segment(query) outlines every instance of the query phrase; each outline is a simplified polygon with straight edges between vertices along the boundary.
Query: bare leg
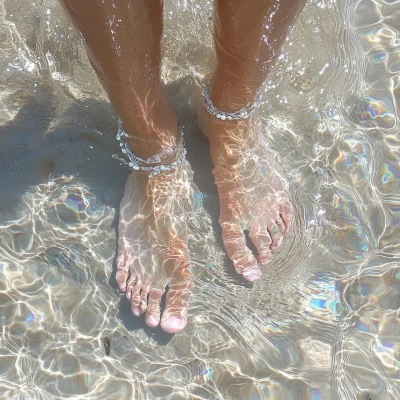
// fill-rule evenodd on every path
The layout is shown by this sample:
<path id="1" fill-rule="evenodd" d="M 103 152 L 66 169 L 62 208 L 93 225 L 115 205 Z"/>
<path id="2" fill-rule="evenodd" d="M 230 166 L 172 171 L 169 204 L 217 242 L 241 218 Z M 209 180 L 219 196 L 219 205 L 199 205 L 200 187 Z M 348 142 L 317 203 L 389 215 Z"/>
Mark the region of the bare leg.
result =
<path id="1" fill-rule="evenodd" d="M 276 59 L 289 30 L 298 15 L 304 7 L 306 0 L 250 0 L 246 1 L 236 0 L 215 0 L 214 37 L 218 63 L 211 82 L 211 98 L 216 106 L 225 111 L 236 110 L 253 102 L 258 91 L 269 73 L 270 68 Z"/>
<path id="2" fill-rule="evenodd" d="M 158 153 L 164 148 L 177 144 L 178 128 L 176 114 L 168 102 L 160 82 L 160 66 L 161 60 L 160 43 L 163 25 L 163 3 L 159 0 L 63 0 L 64 5 L 85 40 L 90 60 L 116 111 L 122 119 L 125 130 L 130 134 L 129 143 L 131 150 L 140 157 L 146 158 Z M 188 263 L 186 222 L 180 205 L 185 194 L 181 182 L 188 179 L 184 169 L 179 168 L 171 174 L 158 176 L 151 179 L 141 173 L 132 173 L 128 179 L 120 210 L 117 274 L 117 281 L 132 304 L 132 313 L 137 316 L 146 311 L 146 321 L 149 326 L 156 326 L 160 321 L 160 302 L 167 283 L 170 288 L 161 324 L 165 331 L 174 332 L 183 329 L 187 320 L 187 304 L 189 295 L 190 275 L 187 271 Z"/>
<path id="3" fill-rule="evenodd" d="M 257 117 L 239 121 L 222 121 L 207 115 L 211 155 L 215 167 L 213 171 L 218 189 L 221 207 L 220 220 L 225 247 L 234 264 L 236 271 L 250 281 L 258 279 L 261 273 L 259 265 L 268 263 L 272 251 L 280 245 L 283 234 L 289 230 L 291 215 L 291 207 L 289 202 L 287 182 L 262 135 Z M 305 0 L 216 0 L 215 21 L 215 41 L 218 64 L 211 80 L 210 97 L 216 107 L 224 111 L 235 111 L 248 106 L 253 102 L 274 61 L 278 55 L 289 28 L 305 4 Z M 246 245 L 243 229 L 248 229 L 252 240 L 258 251 L 259 257 L 258 263 Z"/>
<path id="4" fill-rule="evenodd" d="M 163 2 L 159 0 L 122 0 L 117 2 L 97 0 L 62 0 L 74 23 L 85 39 L 90 61 L 107 93 L 114 108 L 122 120 L 126 131 L 136 137 L 129 141 L 132 151 L 150 156 L 160 151 L 163 146 L 173 143 L 178 134 L 176 114 L 168 102 L 161 86 L 160 75 L 161 53 L 160 45 L 163 26 Z M 137 139 L 154 139 L 153 148 L 147 148 L 142 140 Z"/>

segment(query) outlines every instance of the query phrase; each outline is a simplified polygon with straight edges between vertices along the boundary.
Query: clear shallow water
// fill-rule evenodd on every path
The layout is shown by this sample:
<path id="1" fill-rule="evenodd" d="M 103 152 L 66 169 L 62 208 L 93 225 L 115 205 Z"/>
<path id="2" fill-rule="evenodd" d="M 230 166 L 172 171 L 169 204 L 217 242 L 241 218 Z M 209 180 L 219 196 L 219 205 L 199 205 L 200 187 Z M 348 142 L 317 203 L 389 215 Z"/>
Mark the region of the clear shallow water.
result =
<path id="1" fill-rule="evenodd" d="M 209 73 L 212 62 L 210 2 L 177 1 L 167 3 L 164 80 L 186 131 L 189 160 L 194 171 L 193 208 L 190 217 L 190 247 L 196 281 L 187 330 L 174 336 L 147 327 L 142 319 L 132 318 L 128 302 L 119 294 L 114 281 L 117 215 L 127 172 L 111 155 L 117 152 L 115 117 L 86 59 L 84 48 L 55 1 L 0 0 L 0 282 L 0 399 L 154 399 L 400 399 L 400 282 L 399 215 L 400 211 L 399 118 L 400 84 L 400 3 L 396 1 L 311 1 L 300 17 L 267 84 L 269 106 L 263 112 L 267 134 L 291 180 L 297 222 L 261 281 L 252 287 L 236 277 L 222 248 L 217 220 L 218 207 L 206 142 L 196 126 L 195 113 L 187 102 L 199 82 Z"/>

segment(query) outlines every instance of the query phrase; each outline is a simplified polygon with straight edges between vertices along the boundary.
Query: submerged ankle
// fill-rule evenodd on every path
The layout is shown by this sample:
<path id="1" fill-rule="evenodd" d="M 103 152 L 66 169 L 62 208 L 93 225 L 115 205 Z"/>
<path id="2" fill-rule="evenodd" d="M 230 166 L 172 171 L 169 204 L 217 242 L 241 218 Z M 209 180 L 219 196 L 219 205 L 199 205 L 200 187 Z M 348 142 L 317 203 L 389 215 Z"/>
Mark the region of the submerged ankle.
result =
<path id="1" fill-rule="evenodd" d="M 177 141 L 171 136 L 165 141 L 158 139 L 153 139 L 136 137 L 128 134 L 124 128 L 122 121 L 120 121 L 118 133 L 116 137 L 120 145 L 121 151 L 125 156 L 125 160 L 120 160 L 135 171 L 140 172 L 144 172 L 150 177 L 171 172 L 181 165 L 185 158 L 186 152 L 183 139 L 183 133 L 181 130 Z M 130 141 L 135 144 L 131 146 Z"/>
<path id="2" fill-rule="evenodd" d="M 179 130 L 177 120 L 175 123 L 161 124 L 157 126 L 154 123 L 150 125 L 145 122 L 134 121 L 136 123 L 125 125 L 124 123 L 124 128 L 128 136 L 128 143 L 131 150 L 138 157 L 147 159 L 169 148 L 177 146 L 179 138 Z"/>
<path id="3" fill-rule="evenodd" d="M 152 102 L 151 106 L 142 104 L 137 108 L 130 110 L 129 114 L 126 113 L 120 116 L 126 133 L 128 134 L 128 142 L 131 149 L 136 155 L 142 158 L 148 158 L 170 147 L 175 147 L 179 139 L 179 130 L 177 117 L 175 112 L 165 97 L 156 99 Z"/>
<path id="4" fill-rule="evenodd" d="M 210 98 L 215 106 L 225 112 L 233 112 L 250 106 L 255 100 L 262 86 L 263 81 L 261 77 L 247 78 L 241 78 L 233 75 L 226 71 L 221 71 L 217 68 L 211 80 L 210 89 Z"/>

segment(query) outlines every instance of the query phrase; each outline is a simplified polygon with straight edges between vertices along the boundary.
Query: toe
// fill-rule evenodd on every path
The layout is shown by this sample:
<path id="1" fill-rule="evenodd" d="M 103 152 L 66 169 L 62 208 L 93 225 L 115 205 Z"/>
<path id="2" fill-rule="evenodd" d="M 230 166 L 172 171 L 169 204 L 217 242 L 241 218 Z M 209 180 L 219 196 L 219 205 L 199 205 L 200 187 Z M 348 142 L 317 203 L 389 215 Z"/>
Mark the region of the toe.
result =
<path id="1" fill-rule="evenodd" d="M 163 293 L 161 289 L 153 289 L 149 291 L 148 302 L 145 320 L 148 326 L 152 327 L 156 327 L 159 324 L 160 320 L 160 308 L 162 293 Z"/>
<path id="2" fill-rule="evenodd" d="M 282 235 L 285 234 L 286 228 L 286 226 L 281 217 L 279 216 L 276 221 L 276 225 L 278 226 L 279 230 Z"/>
<path id="3" fill-rule="evenodd" d="M 259 279 L 261 275 L 261 271 L 258 264 L 251 251 L 247 248 L 244 234 L 242 229 L 238 225 L 227 223 L 222 223 L 222 236 L 225 248 L 229 257 L 232 261 L 236 272 L 243 275 L 246 280 L 253 281 Z"/>
<path id="4" fill-rule="evenodd" d="M 116 280 L 121 291 L 125 292 L 126 290 L 127 282 L 129 274 L 129 270 L 125 262 L 125 258 L 123 254 L 119 254 L 117 261 L 117 267 Z"/>
<path id="5" fill-rule="evenodd" d="M 190 295 L 191 283 L 190 274 L 185 267 L 185 269 L 180 270 L 170 282 L 166 300 L 166 306 L 161 321 L 161 325 L 163 330 L 169 333 L 175 333 L 184 329 L 187 323 L 188 304 Z"/>
<path id="6" fill-rule="evenodd" d="M 133 315 L 138 316 L 140 316 L 141 312 L 140 307 L 140 302 L 141 298 L 140 293 L 142 286 L 142 282 L 138 279 L 132 289 L 131 294 L 132 292 L 131 303 L 131 308 Z"/>
<path id="7" fill-rule="evenodd" d="M 269 224 L 268 225 L 268 231 L 270 234 L 272 240 L 271 247 L 270 245 L 271 250 L 275 250 L 281 245 L 283 238 L 282 234 L 280 232 L 278 225 L 275 223 L 271 223 Z"/>
<path id="8" fill-rule="evenodd" d="M 282 207 L 280 215 L 285 225 L 285 234 L 289 232 L 291 226 L 292 214 L 292 208 L 290 204 L 286 204 L 282 206 Z"/>
<path id="9" fill-rule="evenodd" d="M 148 282 L 145 283 L 147 284 L 144 284 L 141 290 L 140 297 L 140 313 L 144 313 L 146 311 L 148 303 L 148 296 L 150 287 L 150 283 Z"/>
<path id="10" fill-rule="evenodd" d="M 272 242 L 271 236 L 266 228 L 262 228 L 253 228 L 250 232 L 250 238 L 257 250 L 260 264 L 264 265 L 268 264 L 272 256 L 270 247 Z"/>
<path id="11" fill-rule="evenodd" d="M 163 319 L 162 326 L 163 330 L 168 333 L 176 333 L 182 330 L 186 327 L 187 321 L 187 316 L 184 316 L 180 314 L 171 314 L 167 319 Z"/>
<path id="12" fill-rule="evenodd" d="M 126 296 L 128 300 L 131 300 L 132 294 L 132 290 L 135 284 L 137 279 L 136 275 L 131 273 L 131 274 L 126 284 Z"/>
<path id="13" fill-rule="evenodd" d="M 253 282 L 261 278 L 261 271 L 258 264 L 254 264 L 256 265 L 252 265 L 245 268 L 244 269 L 242 273 L 244 278 L 245 279 L 250 282 Z"/>

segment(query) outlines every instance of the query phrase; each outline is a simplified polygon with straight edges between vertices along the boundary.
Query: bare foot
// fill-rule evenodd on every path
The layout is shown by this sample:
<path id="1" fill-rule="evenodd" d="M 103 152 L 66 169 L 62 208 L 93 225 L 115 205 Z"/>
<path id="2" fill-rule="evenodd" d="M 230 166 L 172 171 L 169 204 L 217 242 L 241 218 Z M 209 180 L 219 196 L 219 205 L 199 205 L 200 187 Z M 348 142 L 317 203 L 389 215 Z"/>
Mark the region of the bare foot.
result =
<path id="1" fill-rule="evenodd" d="M 281 168 L 276 162 L 275 155 L 269 146 L 262 132 L 262 127 L 257 115 L 245 120 L 235 121 L 222 121 L 207 113 L 204 106 L 199 109 L 199 119 L 202 129 L 207 132 L 212 160 L 215 167 L 213 171 L 219 194 L 220 204 L 220 215 L 219 222 L 222 227 L 223 242 L 228 255 L 233 262 L 236 271 L 249 281 L 254 281 L 260 278 L 261 274 L 260 265 L 266 265 L 270 260 L 272 252 L 280 246 L 284 235 L 289 231 L 292 211 L 289 200 L 288 183 Z M 250 237 L 258 252 L 258 262 L 246 245 L 244 230 L 248 230 Z M 199 96 L 196 101 L 199 105 Z"/>
<path id="2" fill-rule="evenodd" d="M 173 172 L 149 178 L 143 174 L 133 172 L 128 178 L 120 209 L 117 272 L 117 281 L 131 303 L 132 312 L 136 316 L 146 313 L 145 322 L 151 327 L 157 326 L 160 322 L 161 312 L 160 307 L 161 299 L 167 284 L 169 288 L 167 295 L 166 306 L 161 319 L 161 326 L 164 331 L 172 333 L 182 330 L 187 325 L 187 311 L 191 282 L 191 275 L 188 269 L 190 263 L 187 246 L 187 230 L 183 205 L 187 198 L 189 190 L 189 182 L 186 163 Z"/>

